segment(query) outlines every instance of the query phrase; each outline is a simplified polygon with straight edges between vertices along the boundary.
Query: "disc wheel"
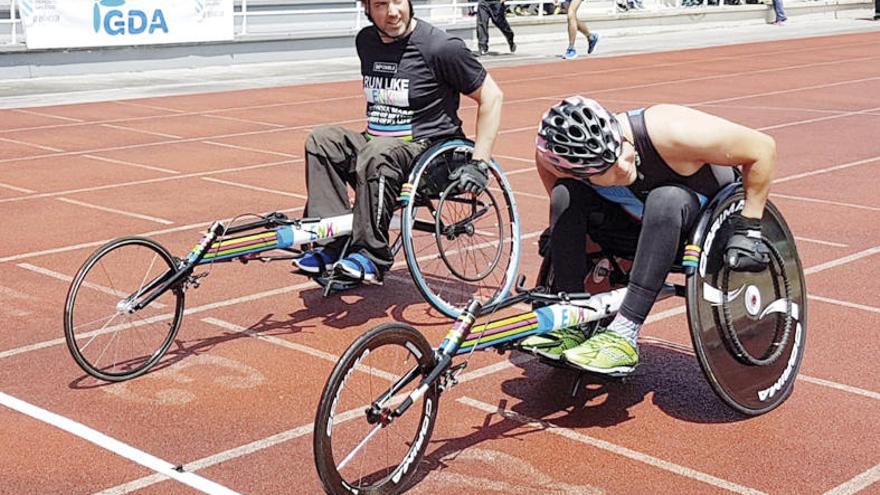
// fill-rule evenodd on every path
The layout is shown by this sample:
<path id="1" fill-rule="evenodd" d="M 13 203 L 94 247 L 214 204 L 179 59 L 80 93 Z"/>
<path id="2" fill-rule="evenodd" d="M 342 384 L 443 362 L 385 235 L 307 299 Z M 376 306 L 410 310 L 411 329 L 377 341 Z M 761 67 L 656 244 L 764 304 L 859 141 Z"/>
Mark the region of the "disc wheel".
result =
<path id="1" fill-rule="evenodd" d="M 68 292 L 65 307 L 64 330 L 67 346 L 76 363 L 89 375 L 105 381 L 123 381 L 143 374 L 159 361 L 171 345 L 181 322 L 184 306 L 184 292 L 178 287 L 166 291 L 146 306 L 138 310 L 133 307 L 145 294 L 143 289 L 155 281 L 164 279 L 174 273 L 175 263 L 169 252 L 154 240 L 137 237 L 128 237 L 115 240 L 103 246 L 90 256 L 74 278 Z"/>
<path id="2" fill-rule="evenodd" d="M 746 415 L 759 415 L 778 407 L 791 395 L 804 352 L 807 329 L 807 302 L 803 271 L 792 234 L 777 208 L 768 201 L 762 223 L 762 234 L 771 249 L 770 267 L 759 273 L 730 271 L 725 267 L 723 250 L 730 232 L 727 219 L 733 213 L 742 209 L 744 196 L 740 189 L 715 205 L 697 228 L 706 232 L 699 267 L 687 280 L 687 307 L 692 339 L 698 360 L 711 387 L 726 404 Z"/>
<path id="3" fill-rule="evenodd" d="M 393 323 L 374 328 L 356 340 L 338 362 L 324 388 L 315 421 L 314 440 L 314 453 L 317 471 L 325 490 L 331 494 L 389 494 L 402 492 L 415 474 L 430 440 L 438 409 L 439 390 L 434 385 L 401 416 L 388 420 L 388 412 L 395 409 L 418 385 L 434 364 L 433 350 L 421 333 L 408 325 Z M 389 393 L 395 383 L 399 385 L 394 393 Z"/>

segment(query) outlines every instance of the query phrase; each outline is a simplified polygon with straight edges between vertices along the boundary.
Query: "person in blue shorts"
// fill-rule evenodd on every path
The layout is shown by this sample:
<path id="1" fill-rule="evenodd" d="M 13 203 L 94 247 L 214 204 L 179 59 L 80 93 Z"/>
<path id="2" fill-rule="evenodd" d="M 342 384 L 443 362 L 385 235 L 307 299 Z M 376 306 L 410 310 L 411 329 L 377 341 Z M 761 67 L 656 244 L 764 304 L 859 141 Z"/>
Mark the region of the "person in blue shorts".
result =
<path id="1" fill-rule="evenodd" d="M 576 327 L 527 338 L 520 344 L 523 349 L 553 360 L 560 360 L 578 368 L 596 373 L 625 374 L 632 372 L 639 361 L 637 336 L 703 206 L 723 187 L 736 179 L 733 167 L 741 167 L 745 196 L 744 208 L 729 219 L 734 230 L 725 247 L 725 262 L 734 270 L 758 272 L 766 268 L 770 254 L 761 239 L 761 221 L 776 161 L 775 139 L 761 132 L 685 106 L 664 104 L 613 114 L 594 100 L 575 95 L 550 108 L 542 118 L 536 142 L 536 163 L 541 180 L 550 196 L 550 230 L 543 249 L 549 253 L 554 273 L 553 291 L 583 292 L 588 260 L 585 250 L 586 235 L 612 254 L 634 258 L 625 296 L 619 311 L 610 324 L 588 339 Z"/>
<path id="2" fill-rule="evenodd" d="M 477 103 L 476 134 L 472 161 L 455 171 L 450 179 L 458 181 L 462 190 L 480 192 L 488 182 L 488 162 L 500 124 L 503 93 L 463 41 L 413 16 L 411 0 L 364 0 L 364 10 L 372 24 L 358 32 L 356 46 L 361 65 L 362 85 L 366 103 L 366 129 L 361 132 L 337 126 L 319 126 L 307 138 L 305 144 L 306 178 L 308 193 L 305 215 L 311 217 L 337 216 L 353 210 L 353 229 L 346 257 L 340 259 L 346 239 L 339 239 L 303 254 L 294 264 L 303 272 L 316 275 L 331 267 L 341 276 L 356 281 L 379 284 L 394 260 L 389 244 L 388 231 L 395 204 L 416 157 L 435 142 L 464 135 L 458 112 L 462 93 Z M 355 190 L 353 207 L 349 200 L 349 185 Z"/>

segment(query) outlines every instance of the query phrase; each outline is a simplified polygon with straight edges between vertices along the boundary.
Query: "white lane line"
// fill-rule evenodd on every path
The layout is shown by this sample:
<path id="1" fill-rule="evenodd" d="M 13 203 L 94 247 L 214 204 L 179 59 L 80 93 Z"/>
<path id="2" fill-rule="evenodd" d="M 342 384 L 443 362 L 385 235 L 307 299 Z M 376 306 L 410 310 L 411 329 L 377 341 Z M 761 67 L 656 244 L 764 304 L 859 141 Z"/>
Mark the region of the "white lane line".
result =
<path id="1" fill-rule="evenodd" d="M 236 111 L 308 105 L 318 105 L 336 101 L 353 100 L 360 100 L 362 96 L 352 95 L 346 96 L 278 103 L 272 103 L 196 111 L 188 111 L 148 104 L 124 101 L 115 101 L 116 104 L 136 106 L 173 112 L 178 116 L 195 115 L 206 115 Z M 613 68 L 600 70 L 573 71 L 562 75 L 542 76 L 505 80 L 504 84 L 526 83 L 540 80 L 557 79 L 564 76 L 573 78 L 623 72 L 690 65 L 700 63 L 693 60 L 665 62 L 638 67 Z M 91 125 L 95 124 L 129 122 L 165 117 L 160 115 L 121 118 L 87 122 L 79 119 L 57 116 L 20 109 L 12 109 L 16 111 Z M 800 53 L 819 51 L 819 48 L 809 47 L 794 49 L 783 49 L 761 52 L 760 56 L 764 57 L 781 54 Z M 82 124 L 55 124 L 5 130 L 0 130 L 0 134 L 21 131 L 73 126 Z M 738 54 L 714 58 L 715 61 L 728 60 L 734 61 L 755 58 L 759 55 L 747 54 Z M 820 49 L 869 46 L 869 43 L 842 43 Z M 558 100 L 568 95 L 556 95 L 531 98 L 523 101 Z M 864 57 L 841 59 L 826 63 L 842 63 L 864 61 Z M 806 67 L 803 65 L 793 65 L 763 70 L 783 70 Z M 107 91 L 101 88 L 100 90 L 88 90 L 80 93 L 86 94 Z M 351 71 L 336 71 L 329 74 L 351 74 Z M 160 85 L 154 87 L 180 87 L 176 84 Z M 202 84 L 202 82 L 193 82 L 187 86 Z M 226 82 L 245 81 L 245 78 Z M 44 95 L 47 96 L 56 96 L 62 93 Z M 669 83 L 680 83 L 680 79 Z M 618 88 L 603 91 L 611 91 Z"/>
<path id="2" fill-rule="evenodd" d="M 245 334 L 252 337 L 283 347 L 315 357 L 336 364 L 339 360 L 339 356 L 329 353 L 304 345 L 293 342 L 274 336 L 261 334 L 258 330 L 251 329 L 214 317 L 206 317 L 201 319 L 202 322 L 239 333 Z"/>
<path id="3" fill-rule="evenodd" d="M 797 377 L 798 380 L 834 389 L 856 395 L 858 395 L 875 400 L 880 400 L 880 393 L 869 390 L 843 384 L 806 375 L 799 373 Z"/>
<path id="4" fill-rule="evenodd" d="M 42 256 L 46 255 L 57 254 L 92 247 L 100 246 L 109 242 L 114 239 L 105 239 L 96 241 L 32 252 L 0 258 L 0 263 Z M 192 224 L 166 229 L 151 231 L 135 234 L 144 237 L 155 236 L 191 230 L 200 230 L 211 225 L 212 222 L 200 222 Z M 297 207 L 288 209 L 280 210 L 278 212 L 287 213 L 302 211 L 305 207 Z"/>
<path id="5" fill-rule="evenodd" d="M 505 155 L 497 154 L 492 157 L 494 158 L 507 160 L 518 161 L 527 163 L 534 164 L 534 159 L 527 159 L 509 155 Z M 510 172 L 505 172 L 508 176 Z"/>
<path id="6" fill-rule="evenodd" d="M 880 400 L 880 393 L 823 379 L 807 375 L 799 371 L 796 380 L 802 381 L 816 385 L 822 386 L 844 392 L 869 398 L 875 400 Z M 651 336 L 646 335 L 638 337 L 640 342 L 657 343 L 672 348 L 678 352 L 692 356 L 696 356 L 692 347 L 683 344 Z"/>
<path id="7" fill-rule="evenodd" d="M 0 203 L 13 202 L 59 196 L 63 195 L 112 189 L 177 180 L 243 171 L 253 170 L 295 163 L 303 160 L 301 159 L 284 160 L 224 169 L 162 177 L 112 184 L 54 192 L 37 194 L 23 197 L 0 199 Z"/>
<path id="8" fill-rule="evenodd" d="M 21 263 L 16 265 L 20 268 L 35 272 L 49 277 L 69 283 L 73 280 L 73 277 L 41 267 L 26 263 Z M 130 294 L 115 290 L 111 288 L 88 282 L 87 282 L 82 285 L 87 287 L 112 296 L 122 298 L 127 298 Z M 155 301 L 150 304 L 160 309 L 168 306 L 157 301 Z"/>
<path id="9" fill-rule="evenodd" d="M 0 141 L 4 141 L 7 142 L 26 146 L 56 153 L 65 153 L 65 151 L 61 149 L 52 147 L 23 141 L 5 137 L 0 137 Z M 16 158 L 6 159 L 2 161 L 13 161 L 23 159 L 21 158 Z M 27 158 L 36 158 L 42 156 L 53 156 L 51 155 L 39 155 Z"/>
<path id="10" fill-rule="evenodd" d="M 119 125 L 111 124 L 101 124 L 102 127 L 105 127 L 124 131 L 137 133 L 166 138 L 171 139 L 181 139 L 182 136 L 159 132 L 127 127 Z"/>
<path id="11" fill-rule="evenodd" d="M 835 247 L 845 248 L 850 246 L 848 244 L 844 244 L 835 242 L 813 239 L 799 236 L 794 236 L 794 240 L 800 241 Z"/>
<path id="12" fill-rule="evenodd" d="M 831 490 L 827 491 L 824 495 L 852 495 L 857 493 L 877 482 L 880 481 L 880 464 L 879 464 Z"/>
<path id="13" fill-rule="evenodd" d="M 809 124 L 831 120 L 852 116 L 863 115 L 869 114 L 874 111 L 880 109 L 880 107 L 871 108 L 857 111 L 844 112 L 840 114 L 806 119 L 789 123 L 783 123 L 759 128 L 760 131 L 765 131 L 799 125 Z"/>
<path id="14" fill-rule="evenodd" d="M 876 307 L 859 304 L 820 296 L 812 294 L 808 294 L 808 299 L 815 300 L 826 303 L 856 309 L 867 311 L 869 312 L 880 313 L 880 308 Z"/>
<path id="15" fill-rule="evenodd" d="M 278 128 L 282 128 L 286 125 L 259 121 L 229 116 L 216 114 L 210 114 L 208 115 L 204 115 L 204 117 L 222 120 L 226 120 L 244 123 L 260 125 L 264 126 Z"/>
<path id="16" fill-rule="evenodd" d="M 597 438 L 566 428 L 561 427 L 549 421 L 539 420 L 468 397 L 464 396 L 457 399 L 458 402 L 484 412 L 501 416 L 516 421 L 525 425 L 539 428 L 547 432 L 572 440 L 595 447 L 602 450 L 688 478 L 705 483 L 709 485 L 736 493 L 747 495 L 761 495 L 763 492 L 677 464 Z"/>
<path id="17" fill-rule="evenodd" d="M 125 161 L 95 155 L 87 154 L 83 157 L 95 160 L 132 167 L 140 168 L 148 170 L 157 171 L 170 174 L 179 174 L 182 172 L 175 170 L 166 168 L 158 167 Z"/>
<path id="18" fill-rule="evenodd" d="M 23 193 L 28 194 L 32 194 L 37 192 L 35 191 L 19 187 L 4 183 L 0 183 L 0 188 L 8 189 L 14 191 Z"/>
<path id="19" fill-rule="evenodd" d="M 14 410 L 79 437 L 115 454 L 201 492 L 214 495 L 238 495 L 236 492 L 214 482 L 190 472 L 181 472 L 177 470 L 175 465 L 138 449 L 77 422 L 20 400 L 4 393 L 0 392 L 0 403 L 10 409 Z"/>
<path id="20" fill-rule="evenodd" d="M 74 123 L 84 123 L 84 120 L 75 118 L 69 117 L 40 112 L 34 110 L 18 109 L 13 109 L 13 111 L 31 115 L 40 116 L 40 117 L 56 119 Z M 16 129 L 19 130 L 26 130 L 24 129 Z M 28 129 L 34 129 L 32 128 L 25 128 Z M 51 126 L 59 125 L 55 124 Z"/>
<path id="21" fill-rule="evenodd" d="M 840 81 L 835 83 L 825 83 L 807 86 L 802 86 L 798 87 L 766 92 L 707 101 L 701 103 L 715 103 L 735 101 L 746 99 L 777 95 L 810 90 L 830 88 L 852 84 L 880 80 L 880 76 L 874 76 L 865 78 Z M 821 62 L 801 65 L 800 68 L 813 67 L 837 63 L 833 61 L 831 62 Z M 763 69 L 752 73 L 769 72 L 775 70 L 773 69 Z M 862 60 L 865 61 L 878 58 L 876 57 L 863 57 Z"/>
<path id="22" fill-rule="evenodd" d="M 771 197 L 794 200 L 807 202 L 811 202 L 858 209 L 873 211 L 880 211 L 880 208 L 850 203 L 827 200 L 790 195 L 775 193 L 771 193 Z"/>
<path id="23" fill-rule="evenodd" d="M 772 184 L 782 183 L 807 177 L 824 174 L 873 162 L 880 160 L 880 156 L 875 156 L 855 161 L 807 172 L 796 174 L 773 180 Z"/>
<path id="24" fill-rule="evenodd" d="M 816 273 L 861 259 L 875 254 L 880 253 L 880 246 L 876 246 L 853 254 L 811 267 L 804 270 L 805 275 Z"/>
<path id="25" fill-rule="evenodd" d="M 279 156 L 290 158 L 297 158 L 297 155 L 269 150 L 260 149 L 238 145 L 237 145 L 209 140 L 206 140 L 201 143 L 217 146 L 239 150 Z"/>
<path id="26" fill-rule="evenodd" d="M 299 199 L 306 200 L 309 198 L 305 195 L 288 192 L 254 186 L 231 181 L 228 181 L 211 177 L 202 177 L 202 180 L 215 183 L 231 186 L 239 188 L 274 194 L 298 198 Z"/>
<path id="27" fill-rule="evenodd" d="M 70 204 L 106 212 L 143 220 L 149 221 L 166 225 L 170 225 L 174 223 L 172 221 L 156 217 L 149 216 L 132 212 L 125 211 L 84 202 L 64 197 L 59 197 L 55 200 Z"/>

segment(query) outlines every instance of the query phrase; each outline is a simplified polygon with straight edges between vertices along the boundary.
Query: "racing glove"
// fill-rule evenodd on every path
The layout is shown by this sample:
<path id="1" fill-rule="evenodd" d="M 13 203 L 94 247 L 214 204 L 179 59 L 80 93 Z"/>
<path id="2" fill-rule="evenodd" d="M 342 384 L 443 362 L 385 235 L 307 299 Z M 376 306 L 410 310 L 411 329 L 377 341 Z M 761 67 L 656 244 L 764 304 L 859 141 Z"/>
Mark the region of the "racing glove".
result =
<path id="1" fill-rule="evenodd" d="M 542 258 L 546 258 L 550 254 L 551 238 L 551 228 L 547 227 L 541 234 L 539 238 L 538 245 L 538 253 Z"/>
<path id="2" fill-rule="evenodd" d="M 470 192 L 474 194 L 479 194 L 488 186 L 488 172 L 489 166 L 487 162 L 483 160 L 469 160 L 467 163 L 457 168 L 449 175 L 449 179 L 458 182 L 457 190 L 460 192 Z"/>
<path id="3" fill-rule="evenodd" d="M 725 263 L 730 269 L 735 271 L 758 272 L 763 271 L 769 264 L 770 252 L 761 235 L 761 220 L 744 217 L 738 212 L 732 215 L 729 219 L 732 231 L 725 248 L 724 255 Z"/>

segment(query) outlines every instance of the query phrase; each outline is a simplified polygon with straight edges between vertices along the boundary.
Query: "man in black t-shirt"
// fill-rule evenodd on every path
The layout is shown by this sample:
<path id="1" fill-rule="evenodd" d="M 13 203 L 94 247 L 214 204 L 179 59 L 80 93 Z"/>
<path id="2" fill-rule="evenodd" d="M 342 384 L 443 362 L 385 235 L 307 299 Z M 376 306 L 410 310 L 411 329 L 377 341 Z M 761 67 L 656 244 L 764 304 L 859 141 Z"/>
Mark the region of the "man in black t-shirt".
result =
<path id="1" fill-rule="evenodd" d="M 477 102 L 476 134 L 473 160 L 454 175 L 464 190 L 479 191 L 487 184 L 487 165 L 500 123 L 503 93 L 461 40 L 413 16 L 411 0 L 363 0 L 366 15 L 374 23 L 357 34 L 356 45 L 361 64 L 362 82 L 366 105 L 367 129 L 359 132 L 336 126 L 318 127 L 310 134 L 305 143 L 306 177 L 308 193 L 305 216 L 324 217 L 343 214 L 353 209 L 353 229 L 347 257 L 339 260 L 343 239 L 308 252 L 294 263 L 301 270 L 314 275 L 335 264 L 340 275 L 370 283 L 381 283 L 382 276 L 394 263 L 388 243 L 388 230 L 395 202 L 417 156 L 436 140 L 463 135 L 458 112 L 461 93 Z M 354 208 L 349 204 L 347 185 L 355 187 Z"/>

